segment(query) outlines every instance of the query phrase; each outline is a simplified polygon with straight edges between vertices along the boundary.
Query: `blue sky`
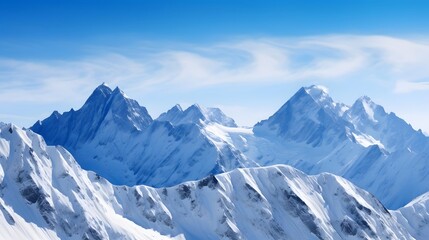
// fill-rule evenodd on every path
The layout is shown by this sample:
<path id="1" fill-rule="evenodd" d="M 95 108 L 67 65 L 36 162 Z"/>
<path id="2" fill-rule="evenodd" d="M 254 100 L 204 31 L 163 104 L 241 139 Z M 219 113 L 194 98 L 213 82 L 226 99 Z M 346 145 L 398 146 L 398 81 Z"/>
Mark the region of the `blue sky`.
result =
<path id="1" fill-rule="evenodd" d="M 334 100 L 350 104 L 361 95 L 367 95 L 390 111 L 395 112 L 418 128 L 429 133 L 429 116 L 427 104 L 429 100 L 429 13 L 429 4 L 424 1 L 221 1 L 18 1 L 0 1 L 0 110 L 0 121 L 13 122 L 22 126 L 29 126 L 38 119 L 48 116 L 54 110 L 64 111 L 79 108 L 95 87 L 104 81 L 112 87 L 118 86 L 147 109 L 154 117 L 178 103 L 186 106 L 196 102 L 208 106 L 218 106 L 243 125 L 251 125 L 273 113 L 301 86 L 320 84 L 328 87 Z"/>

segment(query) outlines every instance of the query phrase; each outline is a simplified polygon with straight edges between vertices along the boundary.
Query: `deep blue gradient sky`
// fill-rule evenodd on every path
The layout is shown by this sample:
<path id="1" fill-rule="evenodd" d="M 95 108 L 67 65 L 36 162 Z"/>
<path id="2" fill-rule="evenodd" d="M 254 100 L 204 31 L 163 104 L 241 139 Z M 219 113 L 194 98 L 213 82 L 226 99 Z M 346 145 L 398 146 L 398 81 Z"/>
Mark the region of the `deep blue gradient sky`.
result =
<path id="1" fill-rule="evenodd" d="M 243 1 L 210 0 L 196 1 L 185 0 L 181 1 L 168 1 L 164 0 L 150 1 L 65 1 L 61 0 L 49 1 L 17 1 L 0 1 L 0 34 L 2 43 L 19 46 L 2 47 L 0 54 L 25 58 L 38 57 L 69 57 L 83 44 L 119 45 L 129 39 L 137 38 L 163 42 L 176 41 L 194 43 L 223 40 L 232 36 L 239 37 L 276 36 L 302 36 L 338 33 L 357 34 L 371 34 L 396 36 L 428 34 L 429 28 L 429 3 L 425 1 L 376 1 L 372 0 L 352 1 Z M 49 51 L 52 47 L 60 51 Z M 29 50 L 33 55 L 27 54 Z"/>
<path id="2" fill-rule="evenodd" d="M 424 69 L 429 58 L 429 3 L 425 1 L 350 1 L 208 1 L 165 1 L 22 1 L 0 1 L 0 100 L 7 103 L 0 108 L 0 121 L 14 122 L 25 127 L 54 110 L 65 111 L 72 107 L 78 108 L 97 85 L 105 81 L 113 87 L 117 85 L 147 108 L 155 116 L 177 103 L 188 104 L 197 103 L 220 106 L 240 124 L 250 125 L 270 115 L 294 93 L 299 86 L 314 84 L 326 85 L 335 99 L 351 105 L 356 97 L 368 95 L 391 111 L 395 111 L 418 128 L 429 131 L 429 116 L 425 102 L 429 101 L 429 71 Z"/>

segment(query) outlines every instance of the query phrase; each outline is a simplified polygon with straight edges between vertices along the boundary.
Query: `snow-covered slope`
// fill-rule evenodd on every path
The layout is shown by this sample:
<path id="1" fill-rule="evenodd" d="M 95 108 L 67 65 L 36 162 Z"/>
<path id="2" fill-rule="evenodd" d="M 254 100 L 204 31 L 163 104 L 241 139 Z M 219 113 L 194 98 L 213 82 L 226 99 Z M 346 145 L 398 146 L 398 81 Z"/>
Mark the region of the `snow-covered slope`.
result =
<path id="1" fill-rule="evenodd" d="M 192 123 L 173 125 L 169 122 L 158 121 L 154 121 L 138 140 L 135 146 L 131 146 L 127 156 L 133 156 L 129 159 L 128 166 L 134 173 L 136 183 L 142 183 L 153 186 L 171 186 L 185 181 L 200 179 L 211 174 L 216 174 L 240 167 L 245 166 L 242 162 L 242 156 L 228 145 L 215 144 L 204 134 L 203 129 L 200 125 Z"/>
<path id="2" fill-rule="evenodd" d="M 329 95 L 325 87 L 317 86 L 303 87 L 283 105 L 273 116 L 256 124 L 253 129 L 238 127 L 232 119 L 226 116 L 218 109 L 193 105 L 184 111 L 178 104 L 151 123 L 150 117 L 142 113 L 135 114 L 133 110 L 139 108 L 127 105 L 123 106 L 127 111 L 116 111 L 116 119 L 120 119 L 127 128 L 114 123 L 119 121 L 103 121 L 102 128 L 97 131 L 85 130 L 100 118 L 99 104 L 88 104 L 88 102 L 105 102 L 93 96 L 87 102 L 78 112 L 88 112 L 80 115 L 71 112 L 61 115 L 57 113 L 45 120 L 34 125 L 32 129 L 45 137 L 48 143 L 63 145 L 74 155 L 83 168 L 95 171 L 115 184 L 124 184 L 128 185 L 143 184 L 159 187 L 171 186 L 185 181 L 201 179 L 206 176 L 231 170 L 240 167 L 268 166 L 274 164 L 288 164 L 310 174 L 329 172 L 345 177 L 357 185 L 373 193 L 389 208 L 399 208 L 419 195 L 429 190 L 429 184 L 423 184 L 429 180 L 429 138 L 423 135 L 421 131 L 416 131 L 408 124 L 393 113 L 388 113 L 368 97 L 361 97 L 351 107 L 334 101 Z M 120 90 L 112 91 L 102 84 L 99 88 L 103 96 L 115 91 L 123 98 L 125 103 L 135 102 L 124 97 Z M 135 116 L 135 120 L 127 116 Z"/>
<path id="3" fill-rule="evenodd" d="M 48 144 L 62 145 L 73 154 L 84 169 L 95 171 L 113 183 L 129 185 L 144 184 L 154 186 L 170 186 L 189 180 L 197 180 L 209 175 L 227 171 L 239 167 L 243 167 L 242 156 L 231 146 L 213 143 L 204 133 L 203 129 L 206 124 L 213 123 L 219 123 L 228 126 L 236 126 L 235 121 L 224 115 L 218 108 L 205 108 L 194 105 L 183 111 L 177 106 L 154 121 L 150 117 L 145 108 L 140 106 L 135 100 L 130 99 L 118 88 L 112 91 L 108 86 L 101 84 L 92 94 L 80 110 L 61 113 L 55 112 L 45 120 L 37 122 L 31 129 L 45 137 Z"/>
<path id="4" fill-rule="evenodd" d="M 428 192 L 418 197 L 411 202 L 405 206 L 397 210 L 392 212 L 395 217 L 396 217 L 398 222 L 402 224 L 416 239 L 429 239 L 429 192 Z"/>
<path id="5" fill-rule="evenodd" d="M 152 230 L 145 229 L 123 216 L 118 210 L 119 206 L 113 197 L 114 187 L 94 173 L 83 171 L 68 152 L 62 147 L 47 146 L 40 136 L 28 130 L 24 131 L 11 124 L 0 124 L 0 216 L 1 239 L 155 239 L 167 239 Z"/>
<path id="6" fill-rule="evenodd" d="M 29 130 L 22 130 L 11 124 L 0 124 L 0 238 L 5 239 L 17 238 L 30 239 L 163 239 L 167 237 L 193 239 L 396 239 L 413 239 L 406 228 L 401 226 L 375 197 L 344 179 L 327 173 L 313 176 L 309 176 L 291 167 L 280 165 L 259 168 L 239 169 L 218 175 L 212 175 L 199 181 L 188 182 L 169 188 L 154 188 L 143 186 L 114 186 L 96 174 L 81 169 L 71 155 L 62 147 L 47 146 L 41 137 Z"/>

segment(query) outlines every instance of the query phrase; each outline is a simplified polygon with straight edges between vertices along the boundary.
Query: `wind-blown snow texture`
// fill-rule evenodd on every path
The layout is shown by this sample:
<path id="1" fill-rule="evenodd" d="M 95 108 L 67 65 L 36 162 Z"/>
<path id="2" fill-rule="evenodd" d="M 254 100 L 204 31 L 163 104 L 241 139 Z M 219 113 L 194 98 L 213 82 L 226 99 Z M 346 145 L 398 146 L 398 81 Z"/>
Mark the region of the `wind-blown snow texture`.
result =
<path id="1" fill-rule="evenodd" d="M 177 105 L 153 122 L 144 108 L 128 98 L 118 89 L 111 91 L 106 85 L 100 85 L 81 109 L 61 114 L 55 113 L 41 122 L 37 122 L 31 129 L 43 136 L 49 144 L 62 145 L 71 152 L 85 169 L 92 170 L 114 183 L 127 185 L 144 184 L 157 187 L 167 187 L 186 181 L 200 179 L 211 174 L 221 173 L 242 167 L 268 166 L 274 164 L 289 164 L 309 174 L 328 172 L 342 176 L 377 196 L 387 207 L 395 209 L 404 205 L 419 195 L 429 191 L 429 158 L 429 138 L 423 135 L 421 131 L 416 131 L 408 124 L 393 113 L 388 113 L 368 97 L 359 98 L 351 107 L 344 104 L 333 101 L 324 87 L 316 86 L 302 88 L 272 116 L 250 128 L 237 127 L 234 121 L 219 110 L 194 105 L 185 110 Z"/>
<path id="2" fill-rule="evenodd" d="M 411 211 L 417 203 L 413 203 L 403 209 L 391 213 L 371 194 L 356 187 L 345 179 L 326 173 L 313 176 L 309 176 L 294 168 L 283 165 L 235 170 L 217 175 L 212 175 L 198 181 L 188 182 L 168 188 L 155 188 L 144 186 L 115 186 L 96 174 L 82 170 L 72 156 L 62 147 L 47 146 L 42 137 L 29 130 L 22 130 L 13 125 L 0 123 L 0 238 L 5 239 L 160 239 L 168 238 L 189 239 L 399 239 L 428 238 L 427 232 L 406 221 L 410 216 L 420 226 L 428 223 L 422 218 L 414 218 Z"/>

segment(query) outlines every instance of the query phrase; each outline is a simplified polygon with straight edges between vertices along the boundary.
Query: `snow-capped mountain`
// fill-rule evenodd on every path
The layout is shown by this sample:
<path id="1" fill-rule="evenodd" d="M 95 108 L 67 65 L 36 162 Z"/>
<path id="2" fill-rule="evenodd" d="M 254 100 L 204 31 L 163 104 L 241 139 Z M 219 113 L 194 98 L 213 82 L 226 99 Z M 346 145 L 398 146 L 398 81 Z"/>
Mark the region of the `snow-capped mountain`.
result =
<path id="1" fill-rule="evenodd" d="M 394 152 L 408 147 L 411 151 L 420 151 L 428 142 L 428 138 L 420 131 L 415 131 L 410 124 L 407 123 L 402 119 L 398 117 L 393 113 L 386 113 L 383 107 L 374 103 L 369 97 L 365 96 L 358 99 L 346 113 L 344 116 L 349 122 L 353 123 L 354 127 L 359 131 L 378 140 L 380 145 L 382 144 L 383 148 L 390 152 Z"/>
<path id="2" fill-rule="evenodd" d="M 134 177 L 133 172 L 129 170 L 123 159 L 128 154 L 130 142 L 128 139 L 133 139 L 140 135 L 141 131 L 149 126 L 153 121 L 145 108 L 140 106 L 136 101 L 128 98 L 125 95 L 118 87 L 112 91 L 107 85 L 103 84 L 97 87 L 82 107 L 82 108 L 76 111 L 72 109 L 68 112 L 61 114 L 56 111 L 46 119 L 38 122 L 31 127 L 32 130 L 43 135 L 48 144 L 64 146 L 78 158 L 82 167 L 98 172 L 113 182 L 118 183 L 123 183 L 117 177 L 116 172 L 121 172 L 126 180 L 124 183 L 132 183 Z M 102 156 L 111 156 L 110 161 L 98 160 Z M 102 145 L 103 151 L 98 150 Z"/>
<path id="3" fill-rule="evenodd" d="M 253 131 L 258 135 L 266 135 L 266 134 L 278 136 L 286 140 L 290 140 L 299 143 L 304 143 L 314 147 L 325 145 L 335 145 L 340 141 L 344 141 L 348 135 L 348 131 L 352 126 L 346 121 L 342 119 L 342 116 L 345 106 L 335 103 L 322 87 L 314 86 L 307 88 L 302 88 L 289 100 L 271 117 L 256 124 Z"/>
<path id="4" fill-rule="evenodd" d="M 33 125 L 32 129 L 38 132 L 42 132 L 48 144 L 56 144 L 68 147 L 76 148 L 88 141 L 102 136 L 104 141 L 111 140 L 119 130 L 125 130 L 130 133 L 140 131 L 148 127 L 153 120 L 144 107 L 142 107 L 134 100 L 127 98 L 123 92 L 117 87 L 113 91 L 104 83 L 97 87 L 82 107 L 82 108 L 76 111 L 72 109 L 68 112 L 61 114 L 55 111 L 48 118 Z"/>
<path id="5" fill-rule="evenodd" d="M 268 145 L 276 144 L 283 147 L 275 147 L 283 152 L 272 157 L 273 147 L 261 148 L 257 151 L 262 161 L 257 162 L 263 165 L 275 163 L 283 163 L 292 165 L 308 173 L 319 173 L 325 171 L 340 175 L 350 180 L 359 186 L 375 194 L 383 203 L 392 208 L 397 208 L 405 204 L 415 197 L 429 190 L 429 185 L 425 184 L 429 176 L 429 138 L 423 135 L 421 131 L 416 131 L 408 124 L 393 113 L 386 113 L 383 107 L 376 104 L 368 97 L 361 97 L 350 107 L 343 104 L 334 102 L 323 87 L 313 86 L 302 88 L 283 106 L 270 118 L 259 123 L 253 129 L 256 137 L 260 136 L 269 140 Z"/>
<path id="6" fill-rule="evenodd" d="M 113 183 L 129 185 L 144 184 L 154 186 L 171 186 L 189 180 L 197 180 L 209 175 L 227 171 L 239 167 L 243 167 L 242 157 L 232 146 L 215 144 L 203 131 L 204 126 L 212 122 L 235 127 L 235 121 L 224 115 L 218 108 L 204 108 L 197 105 L 193 105 L 184 111 L 178 105 L 153 122 L 145 108 L 140 106 L 135 100 L 130 99 L 118 88 L 112 91 L 108 86 L 101 84 L 92 94 L 80 110 L 61 113 L 55 112 L 47 119 L 38 122 L 30 128 L 45 137 L 48 144 L 62 145 L 73 154 L 84 169 L 93 170 Z"/>
<path id="7" fill-rule="evenodd" d="M 377 196 L 387 206 L 394 209 L 403 206 L 417 196 L 429 190 L 429 185 L 423 184 L 429 180 L 429 138 L 413 128 L 393 113 L 386 113 L 383 107 L 376 104 L 368 97 L 361 97 L 351 106 L 335 102 L 329 95 L 325 87 L 318 86 L 300 88 L 274 115 L 250 128 L 237 127 L 234 121 L 217 109 L 193 105 L 184 111 L 178 104 L 152 122 L 146 113 L 133 114 L 132 109 L 139 108 L 127 106 L 127 110 L 115 115 L 117 119 L 126 122 L 125 126 L 141 126 L 134 128 L 123 128 L 110 124 L 93 134 L 86 134 L 85 126 L 78 123 L 83 122 L 92 126 L 91 119 L 99 119 L 99 116 L 92 116 L 88 121 L 86 115 L 79 116 L 72 111 L 61 115 L 57 113 L 45 120 L 34 125 L 32 129 L 46 138 L 48 143 L 63 145 L 74 155 L 83 168 L 95 171 L 115 184 L 124 184 L 128 185 L 145 184 L 158 187 L 174 185 L 185 181 L 200 179 L 211 174 L 220 173 L 241 167 L 269 166 L 275 164 L 288 164 L 308 174 L 327 172 L 342 176 Z M 123 102 L 135 102 L 125 97 L 120 90 L 110 91 L 106 86 L 102 85 L 103 92 L 119 92 L 118 98 L 124 98 Z M 100 109 L 97 104 L 87 104 L 95 97 L 91 96 L 82 108 L 76 112 L 83 111 L 91 106 L 96 109 Z M 139 121 L 138 116 L 145 119 L 144 125 L 134 123 Z M 64 131 L 69 124 L 74 127 L 72 132 Z M 91 110 L 88 114 L 99 114 L 96 110 Z M 76 136 L 66 138 L 62 134 Z M 75 118 L 65 117 L 76 114 Z M 137 117 L 134 121 L 129 115 Z"/>
<path id="8" fill-rule="evenodd" d="M 291 167 L 283 165 L 235 170 L 217 175 L 211 175 L 199 181 L 188 182 L 168 188 L 154 188 L 141 185 L 132 187 L 113 185 L 95 173 L 81 169 L 70 153 L 60 146 L 47 146 L 42 137 L 29 130 L 22 130 L 11 124 L 0 124 L 0 235 L 2 239 L 162 239 L 170 238 L 183 239 L 386 239 L 426 239 L 429 235 L 419 229 L 427 227 L 427 221 L 415 226 L 411 223 L 404 223 L 404 219 L 415 219 L 419 221 L 424 219 L 413 218 L 406 207 L 398 211 L 390 212 L 371 194 L 356 187 L 345 179 L 327 173 L 311 176 Z"/>

